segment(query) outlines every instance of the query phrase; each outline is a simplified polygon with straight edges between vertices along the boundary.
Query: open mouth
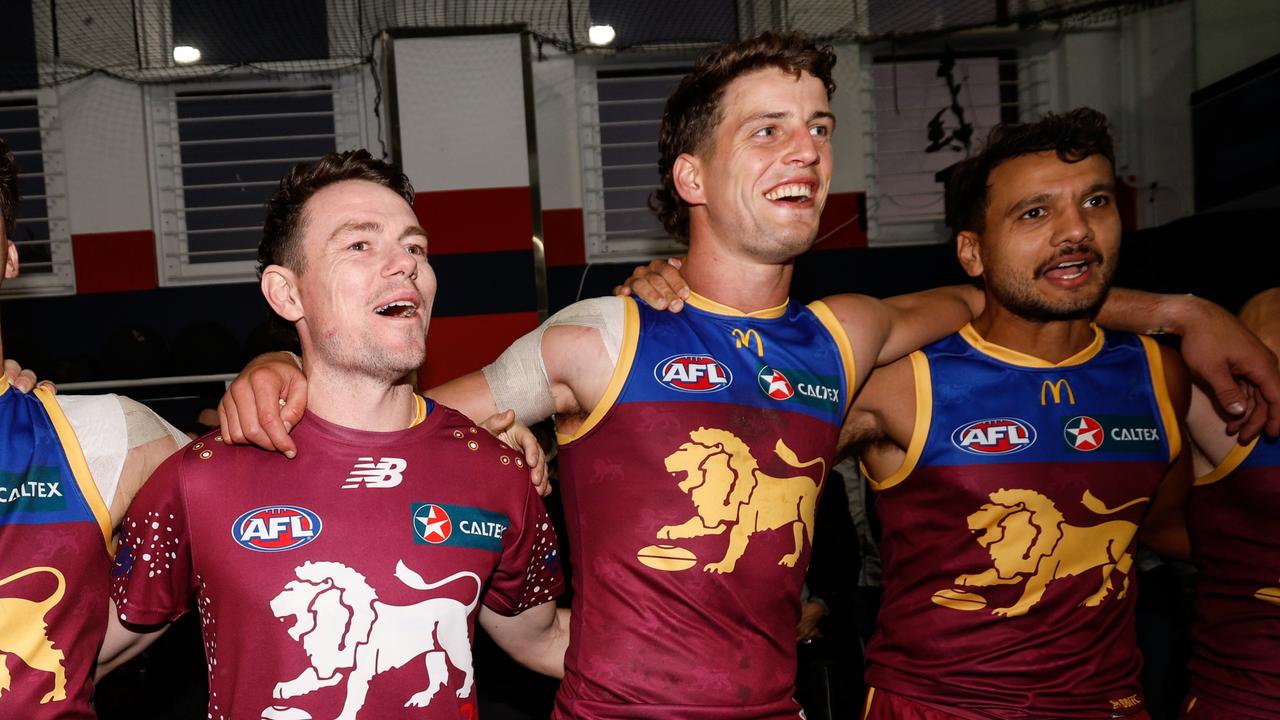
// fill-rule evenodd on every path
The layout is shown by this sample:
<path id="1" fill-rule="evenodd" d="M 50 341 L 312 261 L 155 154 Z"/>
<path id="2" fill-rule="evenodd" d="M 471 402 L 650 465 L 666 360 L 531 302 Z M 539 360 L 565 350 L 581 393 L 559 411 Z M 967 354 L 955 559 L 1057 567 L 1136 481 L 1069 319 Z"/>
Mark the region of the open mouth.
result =
<path id="1" fill-rule="evenodd" d="M 397 300 L 375 308 L 374 312 L 384 317 L 403 318 L 407 318 L 414 317 L 417 313 L 418 305 L 410 301 L 404 300 Z"/>
<path id="2" fill-rule="evenodd" d="M 1088 273 L 1093 264 L 1091 260 L 1075 260 L 1077 261 L 1062 262 L 1047 269 L 1044 273 L 1045 276 L 1055 280 L 1068 281 L 1074 280 L 1083 276 Z"/>
<path id="3" fill-rule="evenodd" d="M 811 204 L 815 190 L 814 184 L 806 182 L 789 182 L 776 186 L 763 194 L 767 200 L 799 206 Z"/>

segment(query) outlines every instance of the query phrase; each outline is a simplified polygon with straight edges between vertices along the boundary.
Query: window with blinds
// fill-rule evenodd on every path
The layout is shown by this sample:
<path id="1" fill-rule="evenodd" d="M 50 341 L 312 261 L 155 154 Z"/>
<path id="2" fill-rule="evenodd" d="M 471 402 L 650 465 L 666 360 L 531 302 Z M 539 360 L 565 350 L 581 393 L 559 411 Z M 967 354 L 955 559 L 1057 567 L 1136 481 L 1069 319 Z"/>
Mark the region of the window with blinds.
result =
<path id="1" fill-rule="evenodd" d="M 657 188 L 658 133 L 665 101 L 688 69 L 687 63 L 674 66 L 635 68 L 610 68 L 585 65 L 579 68 L 579 102 L 584 182 L 584 208 L 587 257 L 589 262 L 616 262 L 648 259 L 658 255 L 684 253 L 684 248 L 669 237 L 648 206 L 649 195 Z"/>
<path id="2" fill-rule="evenodd" d="M 18 224 L 11 240 L 19 250 L 20 277 L 4 281 L 0 293 L 7 296 L 74 293 L 75 286 L 66 194 L 65 166 L 55 93 L 50 90 L 22 94 L 0 93 L 0 137 L 7 141 L 19 167 L 18 179 L 20 198 Z"/>
<path id="3" fill-rule="evenodd" d="M 282 178 L 295 164 L 313 161 L 332 151 L 360 147 L 359 77 L 354 74 L 315 82 L 206 84 L 149 88 L 149 127 L 153 141 L 154 194 L 162 257 L 160 261 L 163 285 L 253 280 L 266 202 Z"/>

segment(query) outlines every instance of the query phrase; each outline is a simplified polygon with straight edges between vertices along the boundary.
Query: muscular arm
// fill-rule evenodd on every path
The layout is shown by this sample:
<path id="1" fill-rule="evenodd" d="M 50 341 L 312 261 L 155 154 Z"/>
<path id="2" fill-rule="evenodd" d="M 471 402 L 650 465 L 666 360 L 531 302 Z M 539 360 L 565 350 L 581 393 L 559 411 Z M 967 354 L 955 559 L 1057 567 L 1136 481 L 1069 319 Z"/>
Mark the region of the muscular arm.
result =
<path id="1" fill-rule="evenodd" d="M 1154 294 L 1114 287 L 1097 319 L 1098 324 L 1111 329 L 1148 334 L 1168 332 L 1182 336 L 1181 355 L 1192 374 L 1204 382 L 1218 405 L 1234 418 L 1227 424 L 1227 431 L 1247 442 L 1264 430 L 1270 435 L 1280 435 L 1280 372 L 1275 355 L 1237 319 L 1215 304 L 1192 296 Z M 1256 393 L 1257 405 L 1252 406 L 1248 392 Z M 1244 380 L 1246 385 L 1243 391 L 1237 380 Z"/>
<path id="2" fill-rule="evenodd" d="M 496 643 L 521 665 L 548 676 L 562 679 L 564 672 L 564 653 L 568 646 L 570 610 L 558 609 L 554 602 L 546 602 L 514 616 L 504 616 L 482 605 L 478 617 L 479 623 Z"/>
<path id="3" fill-rule="evenodd" d="M 1181 451 L 1162 480 L 1138 534 L 1138 539 L 1164 557 L 1185 560 L 1190 560 L 1190 542 L 1185 519 L 1186 505 L 1193 479 L 1191 441 L 1184 422 L 1190 402 L 1190 385 L 1185 365 L 1176 353 L 1162 346 L 1161 351 L 1166 383 L 1183 440 Z"/>

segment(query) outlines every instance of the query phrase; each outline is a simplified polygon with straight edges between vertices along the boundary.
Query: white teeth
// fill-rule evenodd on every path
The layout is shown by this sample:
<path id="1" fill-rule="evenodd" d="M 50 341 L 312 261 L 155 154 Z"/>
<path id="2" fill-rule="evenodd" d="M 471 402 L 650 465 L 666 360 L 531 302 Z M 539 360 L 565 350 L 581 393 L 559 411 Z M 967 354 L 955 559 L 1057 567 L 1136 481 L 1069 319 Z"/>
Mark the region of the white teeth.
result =
<path id="1" fill-rule="evenodd" d="M 1074 261 L 1072 262 L 1067 262 L 1061 263 L 1055 267 L 1058 268 L 1064 268 L 1068 267 L 1077 266 L 1083 267 L 1086 263 L 1086 261 Z"/>
<path id="2" fill-rule="evenodd" d="M 409 312 L 401 314 L 404 315 L 410 314 L 417 309 L 416 304 L 408 301 L 395 301 L 374 309 L 377 314 L 388 314 L 388 312 L 395 308 L 407 308 Z"/>
<path id="3" fill-rule="evenodd" d="M 812 197 L 812 189 L 810 185 L 802 183 L 793 183 L 779 186 L 766 193 L 765 197 L 770 200 L 776 200 L 786 197 L 798 197 L 806 199 Z"/>

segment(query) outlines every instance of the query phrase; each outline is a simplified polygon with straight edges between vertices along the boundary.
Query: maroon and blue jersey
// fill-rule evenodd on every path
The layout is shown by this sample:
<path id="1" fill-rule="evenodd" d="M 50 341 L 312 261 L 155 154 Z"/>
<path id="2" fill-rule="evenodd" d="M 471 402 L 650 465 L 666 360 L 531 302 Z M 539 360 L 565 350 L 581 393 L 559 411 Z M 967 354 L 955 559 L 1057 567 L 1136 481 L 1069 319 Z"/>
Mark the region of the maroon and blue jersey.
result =
<path id="1" fill-rule="evenodd" d="M 0 372 L 0 717 L 36 720 L 95 717 L 91 705 L 92 677 L 100 644 L 105 633 L 112 533 L 107 509 L 93 481 L 77 438 L 54 397 L 42 388 L 29 395 L 14 390 Z"/>
<path id="2" fill-rule="evenodd" d="M 552 600 L 562 585 L 555 537 L 521 456 L 454 411 L 419 399 L 419 423 L 399 432 L 368 432 L 341 427 L 308 414 L 292 433 L 299 451 L 295 460 L 250 446 L 225 446 L 208 434 L 162 464 L 135 500 L 125 520 L 112 589 L 121 621 L 137 626 L 156 626 L 176 619 L 194 603 L 200 615 L 209 668 L 209 719 L 236 718 L 474 718 L 477 712 L 471 644 L 479 605 L 508 616 Z"/>
<path id="3" fill-rule="evenodd" d="M 881 554 L 885 583 L 877 630 L 867 650 L 869 685 L 971 718 L 1122 717 L 1143 711 L 1134 620 L 1133 539 L 1159 485 L 1180 450 L 1180 435 L 1164 379 L 1159 347 L 1148 338 L 1096 330 L 1091 345 L 1057 365 L 988 343 L 970 326 L 910 356 L 916 380 L 916 422 L 904 465 L 891 476 L 872 479 L 884 532 Z"/>
<path id="4" fill-rule="evenodd" d="M 606 395 L 573 436 L 561 436 L 560 464 L 575 588 L 570 645 L 556 718 L 677 718 L 692 720 L 796 718 L 800 710 L 793 696 L 801 586 L 809 557 L 816 501 L 828 470 L 854 379 L 852 352 L 842 329 L 824 304 L 806 307 L 793 303 L 748 315 L 695 296 L 681 314 L 656 312 L 627 298 L 622 352 Z"/>
<path id="5" fill-rule="evenodd" d="M 1196 620 L 1193 627 L 1194 651 L 1190 662 L 1191 694 L 1243 718 L 1276 718 L 1280 713 L 1280 538 L 1274 525 L 1280 516 L 1280 440 L 1262 438 L 1247 446 L 1236 446 L 1213 472 L 1197 480 L 1188 503 L 1188 521 L 1193 555 L 1199 570 L 1196 579 Z"/>

